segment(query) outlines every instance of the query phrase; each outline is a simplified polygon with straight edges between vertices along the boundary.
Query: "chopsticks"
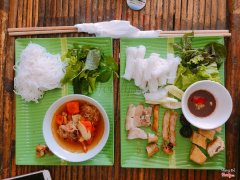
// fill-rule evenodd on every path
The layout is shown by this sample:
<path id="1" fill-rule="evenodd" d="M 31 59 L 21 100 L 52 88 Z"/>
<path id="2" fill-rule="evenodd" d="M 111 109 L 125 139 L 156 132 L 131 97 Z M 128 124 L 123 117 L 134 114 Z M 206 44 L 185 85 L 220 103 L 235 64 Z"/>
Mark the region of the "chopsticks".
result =
<path id="1" fill-rule="evenodd" d="M 9 36 L 21 36 L 30 35 L 47 34 L 51 34 L 68 33 L 77 33 L 78 31 L 78 29 L 76 27 L 72 26 L 53 26 L 51 27 L 37 27 L 19 28 L 8 28 Z"/>
<path id="2" fill-rule="evenodd" d="M 179 31 L 162 31 L 159 33 L 159 37 L 173 37 L 182 36 L 186 33 L 191 33 L 192 31 L 194 32 L 194 36 L 219 36 L 230 37 L 231 35 L 231 33 L 229 33 L 229 30 L 181 30 Z"/>
<path id="3" fill-rule="evenodd" d="M 37 27 L 17 28 L 8 28 L 9 36 L 21 36 L 30 35 L 49 34 L 70 33 L 77 33 L 78 31 L 78 29 L 76 27 L 72 26 L 54 26 L 50 27 Z M 229 33 L 229 30 L 194 30 L 194 36 L 219 36 L 230 37 L 231 35 L 231 33 Z M 189 33 L 193 31 L 191 30 L 182 30 L 178 31 L 162 31 L 159 33 L 159 37 L 171 37 L 182 36 L 186 33 Z"/>

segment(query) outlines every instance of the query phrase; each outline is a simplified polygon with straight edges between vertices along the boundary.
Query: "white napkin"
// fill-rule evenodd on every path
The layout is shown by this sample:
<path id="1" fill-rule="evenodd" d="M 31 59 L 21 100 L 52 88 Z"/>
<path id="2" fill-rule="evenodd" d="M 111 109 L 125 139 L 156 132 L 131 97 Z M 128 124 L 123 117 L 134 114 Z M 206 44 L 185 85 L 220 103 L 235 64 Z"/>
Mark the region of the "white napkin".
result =
<path id="1" fill-rule="evenodd" d="M 129 21 L 114 20 L 110 21 L 94 23 L 89 23 L 77 24 L 73 26 L 78 28 L 78 32 L 86 32 L 90 34 L 95 34 L 97 38 L 98 37 L 112 37 L 113 39 L 126 38 L 131 38 L 131 37 L 135 38 L 154 37 L 158 37 L 159 34 L 161 30 L 151 31 L 140 31 L 139 29 L 132 26 Z"/>

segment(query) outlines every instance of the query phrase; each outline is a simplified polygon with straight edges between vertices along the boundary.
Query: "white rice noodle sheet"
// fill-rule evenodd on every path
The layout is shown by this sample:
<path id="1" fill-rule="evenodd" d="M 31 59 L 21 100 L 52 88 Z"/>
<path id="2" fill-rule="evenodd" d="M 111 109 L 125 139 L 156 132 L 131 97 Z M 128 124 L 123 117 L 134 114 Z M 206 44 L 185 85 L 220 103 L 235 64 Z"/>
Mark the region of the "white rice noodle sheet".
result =
<path id="1" fill-rule="evenodd" d="M 155 53 L 151 53 L 149 58 L 156 57 L 160 57 L 160 54 Z"/>
<path id="2" fill-rule="evenodd" d="M 156 101 L 165 97 L 167 97 L 167 93 L 168 93 L 166 89 L 164 88 L 160 88 L 156 91 L 158 92 L 152 93 L 145 93 L 144 96 L 146 101 Z"/>
<path id="3" fill-rule="evenodd" d="M 141 84 L 143 80 L 143 68 L 145 60 L 143 59 L 137 58 L 135 61 L 135 65 L 133 77 L 135 81 L 135 85 L 139 87 Z"/>
<path id="4" fill-rule="evenodd" d="M 146 51 L 146 47 L 142 45 L 141 45 L 138 47 L 137 58 L 144 59 L 144 58 Z"/>
<path id="5" fill-rule="evenodd" d="M 127 48 L 126 49 L 126 63 L 125 74 L 121 77 L 125 78 L 125 79 L 130 81 L 133 77 L 133 73 L 135 68 L 135 60 L 137 56 L 138 51 L 137 47 L 129 47 Z"/>
<path id="6" fill-rule="evenodd" d="M 168 73 L 167 74 L 167 83 L 171 84 L 175 84 L 174 83 L 176 76 L 178 65 L 180 64 L 181 60 L 182 59 L 178 57 L 174 58 L 174 54 L 168 54 L 167 57 L 167 61 L 169 62 L 169 66 L 170 68 Z"/>
<path id="7" fill-rule="evenodd" d="M 147 81 L 142 81 L 140 85 L 139 84 L 139 88 L 143 90 L 143 93 L 146 93 L 149 89 L 149 87 L 147 85 Z"/>
<path id="8" fill-rule="evenodd" d="M 158 89 L 158 80 L 155 78 L 151 78 L 148 82 L 149 92 L 152 93 L 156 93 Z"/>
<path id="9" fill-rule="evenodd" d="M 144 73 L 143 80 L 148 81 L 152 78 L 152 73 L 156 70 L 159 65 L 159 57 L 157 56 L 151 56 L 147 59 L 146 64 L 144 67 Z"/>
<path id="10" fill-rule="evenodd" d="M 144 81 L 143 78 L 144 72 L 144 68 L 146 65 L 146 59 L 142 59 L 138 58 L 136 60 L 135 70 L 134 73 L 135 71 L 134 75 L 135 85 L 139 87 L 142 91 L 143 89 L 143 93 L 147 92 L 149 88 L 147 86 L 147 81 Z"/>
<path id="11" fill-rule="evenodd" d="M 164 59 L 160 58 L 159 57 L 158 62 L 155 68 L 155 69 L 152 73 L 152 77 L 157 78 L 158 78 L 162 76 L 166 75 L 166 73 L 167 73 L 169 69 L 169 65 L 167 61 Z"/>
<path id="12" fill-rule="evenodd" d="M 167 74 L 165 73 L 161 75 L 158 79 L 158 86 L 163 86 L 167 84 Z"/>

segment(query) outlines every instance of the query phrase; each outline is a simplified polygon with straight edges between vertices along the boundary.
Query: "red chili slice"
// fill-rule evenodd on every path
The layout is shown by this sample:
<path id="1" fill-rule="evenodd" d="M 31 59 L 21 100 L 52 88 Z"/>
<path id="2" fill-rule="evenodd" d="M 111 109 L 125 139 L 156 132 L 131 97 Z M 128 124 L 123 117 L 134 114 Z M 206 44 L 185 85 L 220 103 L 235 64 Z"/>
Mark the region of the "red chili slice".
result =
<path id="1" fill-rule="evenodd" d="M 205 98 L 199 97 L 195 97 L 197 98 L 192 98 L 191 101 L 198 104 L 205 104 L 206 100 Z"/>

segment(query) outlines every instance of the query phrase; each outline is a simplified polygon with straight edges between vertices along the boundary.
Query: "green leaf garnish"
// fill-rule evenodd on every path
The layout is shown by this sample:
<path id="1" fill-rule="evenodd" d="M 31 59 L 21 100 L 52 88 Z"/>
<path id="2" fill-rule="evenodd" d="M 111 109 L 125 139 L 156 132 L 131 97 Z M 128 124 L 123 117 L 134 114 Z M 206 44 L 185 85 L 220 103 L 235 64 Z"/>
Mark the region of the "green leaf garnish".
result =
<path id="1" fill-rule="evenodd" d="M 183 90 L 184 90 L 193 83 L 202 80 L 210 80 L 215 81 L 221 83 L 218 70 L 222 64 L 225 60 L 227 54 L 225 46 L 219 43 L 215 42 L 210 43 L 205 45 L 203 49 L 196 49 L 192 48 L 192 44 L 194 36 L 194 32 L 185 34 L 182 38 L 181 44 L 176 43 L 172 43 L 173 48 L 178 50 L 178 52 L 181 56 L 182 61 L 178 67 L 177 76 L 174 85 Z"/>
<path id="2" fill-rule="evenodd" d="M 100 48 L 95 47 L 87 45 L 83 46 L 78 45 L 74 43 L 72 48 L 68 49 L 68 52 L 62 56 L 62 60 L 68 63 L 68 65 L 66 68 L 66 73 L 64 77 L 61 81 L 63 84 L 69 82 L 73 83 L 74 93 L 77 94 L 86 94 L 91 93 L 96 90 L 96 81 L 107 82 L 111 77 L 113 72 L 118 76 L 118 74 L 114 71 L 118 70 L 118 65 L 111 56 L 105 56 L 102 52 Z"/>

